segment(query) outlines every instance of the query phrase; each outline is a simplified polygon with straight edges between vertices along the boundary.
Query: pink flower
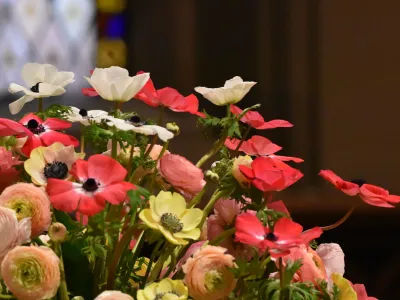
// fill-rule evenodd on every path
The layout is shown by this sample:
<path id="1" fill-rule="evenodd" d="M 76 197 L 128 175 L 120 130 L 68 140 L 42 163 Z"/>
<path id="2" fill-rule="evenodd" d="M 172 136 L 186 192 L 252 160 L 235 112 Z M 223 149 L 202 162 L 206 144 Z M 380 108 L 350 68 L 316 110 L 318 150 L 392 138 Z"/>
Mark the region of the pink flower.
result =
<path id="1" fill-rule="evenodd" d="M 32 184 L 24 183 L 17 183 L 5 189 L 0 196 L 0 206 L 6 207 L 15 210 L 18 220 L 20 221 L 26 218 L 31 218 L 31 237 L 37 237 L 42 233 L 47 230 L 51 222 L 50 202 L 45 192 Z"/>
<path id="2" fill-rule="evenodd" d="M 0 147 L 0 192 L 20 178 L 20 171 L 15 168 L 16 165 L 19 165 L 23 163 L 17 159 L 19 158 L 15 156 L 14 156 L 12 152 L 3 147 Z"/>
<path id="3" fill-rule="evenodd" d="M 39 300 L 50 299 L 56 295 L 60 282 L 59 258 L 51 249 L 46 247 L 26 246 L 17 246 L 6 255 L 1 265 L 1 275 L 8 289 L 13 293 L 16 298 L 23 300 Z"/>
<path id="4" fill-rule="evenodd" d="M 368 296 L 365 286 L 362 284 L 354 284 L 354 285 L 351 283 L 352 286 L 357 295 L 357 300 L 378 300 L 377 298 Z"/>
<path id="5" fill-rule="evenodd" d="M 344 254 L 339 244 L 333 243 L 327 243 L 323 244 L 320 244 L 316 250 L 316 252 L 323 262 L 324 263 L 328 278 L 331 278 L 332 273 L 338 273 L 343 276 L 345 269 L 345 265 Z"/>
<path id="6" fill-rule="evenodd" d="M 29 218 L 22 219 L 19 223 L 15 211 L 4 207 L 0 207 L 0 234 L 1 238 L 0 249 L 0 263 L 9 251 L 16 246 L 26 243 L 30 241 L 31 231 L 31 222 Z"/>
<path id="7" fill-rule="evenodd" d="M 241 121 L 256 129 L 262 130 L 263 129 L 271 129 L 283 127 L 294 127 L 292 126 L 294 125 L 287 121 L 283 120 L 273 120 L 266 122 L 265 121 L 261 114 L 255 111 L 253 111 L 249 110 L 240 120 Z M 231 105 L 231 112 L 235 115 L 240 115 L 243 111 L 238 107 L 234 105 Z"/>
<path id="8" fill-rule="evenodd" d="M 188 288 L 190 296 L 197 300 L 224 299 L 233 291 L 236 285 L 236 280 L 233 274 L 229 269 L 235 267 L 234 261 L 234 257 L 225 253 L 226 249 L 221 247 L 213 246 L 206 246 L 194 254 L 193 257 L 189 258 L 182 269 L 185 274 L 184 280 Z"/>
<path id="9" fill-rule="evenodd" d="M 94 299 L 96 300 L 134 300 L 130 295 L 123 293 L 119 291 L 105 291 L 103 292 Z"/>
<path id="10" fill-rule="evenodd" d="M 181 156 L 173 154 L 166 154 L 160 159 L 158 168 L 161 176 L 176 189 L 180 191 L 186 198 L 191 198 L 197 194 L 201 191 L 205 184 L 204 175 L 201 169 L 197 167 L 185 158 Z"/>
<path id="11" fill-rule="evenodd" d="M 50 238 L 53 242 L 63 242 L 67 238 L 68 232 L 64 224 L 57 222 L 50 225 L 48 234 Z"/>
<path id="12" fill-rule="evenodd" d="M 78 182 L 75 183 L 57 179 L 49 179 L 46 189 L 52 204 L 55 208 L 65 212 L 70 212 L 77 211 L 89 216 L 96 214 L 103 210 L 107 202 L 116 205 L 122 203 L 127 197 L 126 193 L 136 187 L 132 184 L 124 181 L 127 171 L 116 160 L 104 155 L 92 155 L 88 161 L 81 160 L 77 160 L 72 168 L 71 173 Z"/>

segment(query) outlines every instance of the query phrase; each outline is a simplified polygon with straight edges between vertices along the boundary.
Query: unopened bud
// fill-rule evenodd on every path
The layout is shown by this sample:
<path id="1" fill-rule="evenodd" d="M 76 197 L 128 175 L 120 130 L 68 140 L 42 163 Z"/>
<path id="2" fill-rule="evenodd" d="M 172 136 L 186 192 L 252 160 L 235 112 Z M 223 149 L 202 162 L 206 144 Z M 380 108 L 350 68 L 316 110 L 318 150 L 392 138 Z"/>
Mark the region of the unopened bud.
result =
<path id="1" fill-rule="evenodd" d="M 180 133 L 180 129 L 178 125 L 174 122 L 172 123 L 168 123 L 166 124 L 166 128 L 170 131 L 174 133 L 175 136 L 178 136 Z"/>
<path id="2" fill-rule="evenodd" d="M 209 170 L 205 172 L 205 177 L 209 180 L 214 182 L 218 182 L 219 180 L 219 175 L 216 173 Z"/>
<path id="3" fill-rule="evenodd" d="M 50 238 L 53 242 L 62 242 L 66 239 L 68 232 L 65 226 L 61 223 L 60 223 L 56 222 L 58 223 L 53 223 L 49 228 L 48 234 Z"/>

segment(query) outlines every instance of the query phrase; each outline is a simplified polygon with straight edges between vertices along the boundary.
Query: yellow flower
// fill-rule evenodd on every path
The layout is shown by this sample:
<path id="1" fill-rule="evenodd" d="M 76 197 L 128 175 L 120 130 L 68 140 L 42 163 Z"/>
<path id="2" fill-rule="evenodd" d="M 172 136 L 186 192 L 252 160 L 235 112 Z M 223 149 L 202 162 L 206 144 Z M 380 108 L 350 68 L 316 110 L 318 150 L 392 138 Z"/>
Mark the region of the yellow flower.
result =
<path id="1" fill-rule="evenodd" d="M 147 274 L 146 273 L 149 263 L 149 258 L 145 257 L 139 259 L 135 262 L 134 269 L 136 270 L 134 273 L 135 276 L 139 276 L 143 277 Z M 132 286 L 137 288 L 138 286 L 138 282 L 131 278 L 129 281 Z M 138 271 L 137 269 L 140 267 L 140 268 Z"/>
<path id="2" fill-rule="evenodd" d="M 357 300 L 357 294 L 354 290 L 351 284 L 347 279 L 343 278 L 341 274 L 337 273 L 333 273 L 331 276 L 333 283 L 337 286 L 340 291 L 340 295 L 339 300 Z"/>
<path id="3" fill-rule="evenodd" d="M 200 235 L 200 230 L 198 226 L 201 221 L 203 214 L 202 210 L 196 208 L 192 209 L 186 209 L 186 202 L 183 196 L 177 193 L 174 193 L 161 191 L 157 197 L 153 196 L 150 197 L 150 208 L 142 210 L 139 215 L 140 219 L 149 227 L 153 229 L 158 230 L 163 234 L 170 243 L 178 245 L 184 245 L 188 243 L 185 239 L 192 239 L 197 240 Z"/>
<path id="4" fill-rule="evenodd" d="M 31 177 L 33 183 L 40 186 L 46 186 L 48 178 L 63 179 L 69 180 L 71 176 L 69 172 L 74 162 L 78 159 L 83 159 L 86 154 L 80 153 L 75 153 L 74 146 L 65 146 L 58 142 L 48 147 L 44 147 L 42 146 L 38 147 L 32 151 L 29 159 L 25 161 L 24 166 L 25 170 Z"/>
<path id="5" fill-rule="evenodd" d="M 188 291 L 182 280 L 174 280 L 166 278 L 157 283 L 151 283 L 150 285 L 146 286 L 144 290 L 138 290 L 137 295 L 137 300 L 184 300 L 188 299 Z"/>

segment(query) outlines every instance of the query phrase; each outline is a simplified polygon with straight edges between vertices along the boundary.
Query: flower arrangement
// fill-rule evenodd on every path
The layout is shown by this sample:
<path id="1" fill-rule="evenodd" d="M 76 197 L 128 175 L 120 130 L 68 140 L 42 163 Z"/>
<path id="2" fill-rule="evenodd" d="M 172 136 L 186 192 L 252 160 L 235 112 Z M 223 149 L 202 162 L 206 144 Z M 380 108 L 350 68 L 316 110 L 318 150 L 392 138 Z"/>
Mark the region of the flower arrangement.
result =
<path id="1" fill-rule="evenodd" d="M 127 70 L 117 67 L 102 69 L 96 68 L 86 79 L 92 87 L 83 89 L 83 94 L 113 102 L 115 106 L 111 111 L 89 110 L 55 104 L 46 108 L 43 102 L 45 98 L 65 93 L 65 87 L 74 81 L 74 73 L 59 72 L 53 65 L 28 63 L 21 72 L 27 88 L 11 83 L 10 92 L 23 92 L 24 96 L 9 105 L 11 113 L 18 114 L 26 102 L 37 100 L 38 112 L 28 113 L 18 121 L 0 118 L 0 271 L 0 299 L 98 299 L 178 300 L 193 299 L 318 299 L 329 300 L 376 299 L 367 295 L 364 285 L 354 284 L 344 277 L 344 255 L 340 246 L 334 243 L 317 245 L 315 239 L 344 222 L 354 207 L 338 222 L 330 226 L 305 229 L 293 220 L 284 203 L 277 200 L 277 193 L 297 182 L 304 175 L 292 165 L 303 162 L 300 158 L 277 155 L 282 148 L 261 135 L 248 136 L 251 130 L 256 131 L 293 127 L 287 120 L 266 121 L 257 111 L 259 104 L 243 109 L 236 105 L 256 83 L 243 81 L 240 77 L 234 77 L 221 88 L 196 87 L 196 91 L 216 106 L 226 106 L 226 117 L 218 118 L 199 110 L 199 101 L 195 95 L 183 96 L 176 90 L 168 87 L 156 90 L 148 73 L 141 72 L 131 77 Z M 168 151 L 169 145 L 180 132 L 176 123 L 163 123 L 164 108 L 197 116 L 200 127 L 218 129 L 220 135 L 209 151 L 194 164 L 181 155 Z M 321 170 L 320 175 L 348 196 L 358 196 L 369 205 L 389 208 L 400 202 L 400 198 L 379 187 L 360 181 L 346 181 L 330 170 Z M 142 101 L 161 112 L 158 122 L 143 119 L 135 112 L 125 111 L 123 104 L 128 101 Z M 74 123 L 80 123 L 82 135 L 77 139 L 65 132 Z"/>

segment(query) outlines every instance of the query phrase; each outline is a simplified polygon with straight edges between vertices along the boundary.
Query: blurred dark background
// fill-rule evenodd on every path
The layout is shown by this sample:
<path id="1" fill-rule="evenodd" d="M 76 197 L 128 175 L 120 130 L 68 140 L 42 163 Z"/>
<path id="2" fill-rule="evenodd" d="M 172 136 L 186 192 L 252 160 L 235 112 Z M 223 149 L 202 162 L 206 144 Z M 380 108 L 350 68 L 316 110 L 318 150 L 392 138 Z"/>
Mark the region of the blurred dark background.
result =
<path id="1" fill-rule="evenodd" d="M 340 243 L 346 255 L 346 277 L 354 283 L 364 283 L 369 294 L 380 299 L 400 299 L 400 288 L 397 282 L 400 274 L 400 257 L 397 249 L 400 239 L 399 208 L 385 209 L 366 206 L 358 199 L 347 197 L 326 184 L 317 175 L 320 169 L 330 168 L 347 179 L 361 178 L 388 189 L 394 194 L 399 194 L 400 146 L 398 119 L 400 93 L 398 86 L 400 63 L 400 44 L 398 37 L 400 2 L 396 0 L 329 1 L 315 0 L 240 0 L 194 0 L 132 1 L 98 1 L 97 13 L 92 15 L 97 25 L 93 27 L 95 39 L 91 40 L 94 47 L 91 57 L 82 60 L 88 65 L 102 67 L 120 65 L 127 67 L 132 74 L 140 70 L 149 71 L 157 88 L 172 86 L 185 95 L 192 93 L 195 86 L 219 87 L 228 79 L 239 74 L 244 80 L 259 82 L 239 105 L 243 108 L 256 103 L 262 103 L 260 111 L 266 119 L 286 119 L 295 124 L 294 128 L 259 132 L 284 147 L 281 154 L 302 157 L 306 162 L 300 166 L 306 177 L 297 185 L 281 194 L 294 218 L 307 228 L 317 225 L 328 225 L 338 220 L 355 200 L 361 203 L 349 220 L 336 230 L 324 233 L 320 241 Z M 180 125 L 182 133 L 171 146 L 172 151 L 186 156 L 195 162 L 208 149 L 210 142 L 205 143 L 193 116 L 170 112 L 167 117 Z M 47 104 L 59 102 L 89 109 L 111 107 L 111 103 L 81 96 L 78 87 L 61 97 L 47 100 Z M 89 38 L 79 37 L 74 47 L 68 39 L 63 51 L 72 56 L 77 72 L 77 87 L 88 86 L 80 75 L 89 74 L 75 58 L 81 54 L 81 43 L 87 43 Z M 135 110 L 145 117 L 154 117 L 158 112 L 132 100 L 125 108 Z M 7 104 L 16 97 L 10 96 L 4 88 L 0 100 L 1 117 L 9 117 Z M 215 106 L 199 96 L 200 106 L 215 115 L 223 114 L 223 109 Z M 4 61 L 0 60 L 0 82 L 6 87 L 5 75 L 9 74 Z M 56 55 L 61 52 L 53 49 L 50 56 L 57 65 L 63 65 L 65 57 Z M 4 37 L 0 42 L 0 57 L 10 43 Z M 24 112 L 36 109 L 34 103 L 25 107 Z M 47 62 L 46 57 L 39 57 L 36 61 Z M 0 22 L 0 35 L 6 26 Z M 49 5 L 58 1 L 46 1 Z"/>

